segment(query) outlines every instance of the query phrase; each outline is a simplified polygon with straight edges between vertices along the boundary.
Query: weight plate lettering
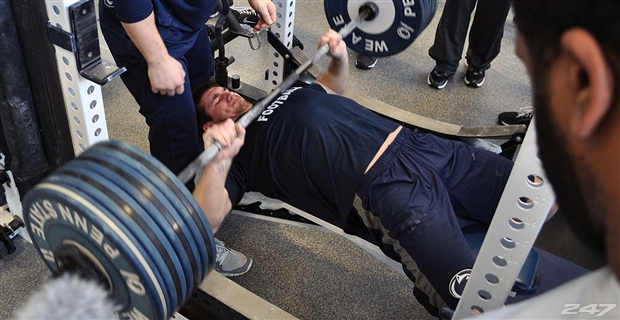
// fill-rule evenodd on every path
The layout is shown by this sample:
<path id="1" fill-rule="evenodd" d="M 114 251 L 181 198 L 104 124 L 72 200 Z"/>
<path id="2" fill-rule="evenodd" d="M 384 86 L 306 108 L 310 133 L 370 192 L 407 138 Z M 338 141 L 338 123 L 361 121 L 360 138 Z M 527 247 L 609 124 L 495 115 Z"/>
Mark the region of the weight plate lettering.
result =
<path id="1" fill-rule="evenodd" d="M 324 5 L 327 19 L 331 28 L 337 31 L 346 24 L 358 17 L 360 8 L 369 2 L 374 4 L 378 9 L 376 17 L 369 21 L 363 21 L 358 24 L 356 29 L 343 39 L 351 49 L 359 53 L 375 57 L 383 57 L 396 54 L 404 50 L 415 41 L 415 40 L 431 21 L 436 10 L 436 0 L 377 0 L 373 1 L 355 0 L 342 1 L 338 0 L 325 0 Z"/>
<path id="2" fill-rule="evenodd" d="M 164 319 L 170 313 L 162 285 L 163 281 L 156 271 L 151 268 L 152 260 L 142 253 L 146 251 L 138 245 L 138 241 L 130 234 L 112 217 L 102 209 L 102 205 L 79 192 L 65 186 L 49 183 L 46 179 L 29 191 L 24 198 L 24 218 L 26 226 L 33 241 L 43 259 L 52 272 L 58 272 L 58 267 L 55 262 L 54 251 L 63 244 L 78 243 L 86 255 L 93 257 L 111 281 L 112 297 L 124 306 L 119 315 L 120 319 L 132 315 L 155 319 Z"/>

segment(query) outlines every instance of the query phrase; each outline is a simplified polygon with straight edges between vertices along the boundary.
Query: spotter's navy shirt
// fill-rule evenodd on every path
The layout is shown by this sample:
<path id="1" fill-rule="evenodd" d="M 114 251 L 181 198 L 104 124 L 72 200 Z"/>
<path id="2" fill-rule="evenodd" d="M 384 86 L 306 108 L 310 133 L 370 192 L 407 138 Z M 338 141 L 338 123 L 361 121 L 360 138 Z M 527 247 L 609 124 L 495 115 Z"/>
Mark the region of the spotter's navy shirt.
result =
<path id="1" fill-rule="evenodd" d="M 102 4 L 101 8 L 101 12 L 104 19 L 108 24 L 114 27 L 120 32 L 125 33 L 120 22 L 129 23 L 133 23 L 141 21 L 145 19 L 153 12 L 157 28 L 164 42 L 168 43 L 192 41 L 194 37 L 200 29 L 204 27 L 215 7 L 217 0 L 101 0 Z"/>
<path id="2" fill-rule="evenodd" d="M 367 167 L 390 133 L 397 129 L 398 124 L 378 116 L 351 99 L 327 93 L 318 83 L 305 88 L 294 87 L 287 90 L 268 106 L 258 118 L 248 126 L 244 145 L 234 160 L 226 184 L 232 204 L 237 205 L 246 191 L 257 191 L 269 197 L 279 199 L 300 209 L 334 223 L 334 219 L 343 223 L 351 211 L 354 197 Z"/>

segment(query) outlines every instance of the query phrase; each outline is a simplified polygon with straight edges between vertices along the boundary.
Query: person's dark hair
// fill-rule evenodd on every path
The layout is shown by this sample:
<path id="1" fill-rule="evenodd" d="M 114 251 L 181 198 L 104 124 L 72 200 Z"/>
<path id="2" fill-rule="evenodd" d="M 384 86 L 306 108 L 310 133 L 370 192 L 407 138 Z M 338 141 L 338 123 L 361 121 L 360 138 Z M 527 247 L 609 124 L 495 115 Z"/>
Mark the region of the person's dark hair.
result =
<path id="1" fill-rule="evenodd" d="M 583 28 L 593 35 L 601 46 L 607 61 L 614 67 L 612 71 L 615 81 L 620 81 L 620 18 L 620 1 L 610 0 L 513 0 L 513 6 L 517 28 L 526 41 L 537 77 L 547 77 L 549 66 L 560 51 L 560 39 L 564 32 L 575 27 Z M 618 100 L 618 92 L 616 92 L 612 103 L 617 104 Z"/>
<path id="2" fill-rule="evenodd" d="M 201 99 L 206 92 L 210 89 L 214 87 L 218 86 L 218 84 L 210 81 L 211 82 L 204 83 L 200 85 L 193 90 L 192 95 L 196 110 L 198 131 L 201 137 L 203 132 L 202 126 L 206 123 L 213 120 L 205 111 L 204 106 L 200 105 Z"/>

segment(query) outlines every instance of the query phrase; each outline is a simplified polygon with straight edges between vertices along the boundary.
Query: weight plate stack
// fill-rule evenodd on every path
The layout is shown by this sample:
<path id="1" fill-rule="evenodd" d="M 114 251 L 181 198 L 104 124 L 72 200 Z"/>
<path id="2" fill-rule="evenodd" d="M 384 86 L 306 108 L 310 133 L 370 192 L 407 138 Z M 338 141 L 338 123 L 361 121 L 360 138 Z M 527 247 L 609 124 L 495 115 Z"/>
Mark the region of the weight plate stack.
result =
<path id="1" fill-rule="evenodd" d="M 184 233 L 189 240 L 189 245 L 193 246 L 189 253 L 198 266 L 195 275 L 197 285 L 201 282 L 213 261 L 210 257 L 209 243 L 214 243 L 212 233 L 208 233 L 205 239 L 203 229 L 211 230 L 205 218 L 197 223 L 192 217 L 192 213 L 196 209 L 192 206 L 185 205 L 183 199 L 187 202 L 195 201 L 185 186 L 179 183 L 180 188 L 175 188 L 173 184 L 163 182 L 160 177 L 156 172 L 161 170 L 153 166 L 151 167 L 146 166 L 144 162 L 152 163 L 148 157 L 139 161 L 134 157 L 131 156 L 131 152 L 127 148 L 123 149 L 107 144 L 99 144 L 92 148 L 93 152 L 101 153 L 104 155 L 110 155 L 122 163 L 130 163 L 133 169 L 137 170 L 143 174 L 148 180 L 149 185 L 159 191 L 157 198 L 173 206 L 177 210 L 169 210 L 165 212 L 169 214 L 168 221 L 174 225 L 174 229 L 179 229 L 186 230 Z M 178 189 L 181 188 L 187 192 L 184 196 Z M 172 176 L 169 180 L 178 181 L 170 171 Z M 200 210 L 200 215 L 204 216 Z"/>
<path id="2" fill-rule="evenodd" d="M 181 259 L 188 262 L 184 266 L 188 280 L 187 285 L 182 291 L 186 293 L 189 288 L 193 288 L 197 285 L 194 279 L 198 279 L 203 267 L 200 256 L 200 245 L 204 241 L 198 241 L 193 234 L 199 234 L 197 228 L 184 222 L 181 218 L 178 211 L 182 209 L 170 202 L 164 192 L 155 186 L 150 178 L 137 170 L 139 165 L 131 159 L 121 159 L 125 156 L 114 150 L 96 146 L 90 149 L 88 154 L 84 154 L 83 158 L 105 167 L 119 175 L 123 176 L 135 189 L 130 190 L 136 199 L 149 208 L 150 216 L 158 225 L 169 240 L 177 246 L 176 252 Z M 181 300 L 185 301 L 185 293 Z"/>
<path id="3" fill-rule="evenodd" d="M 154 206 L 145 206 L 146 210 L 136 200 L 138 196 L 128 194 L 133 187 L 124 179 L 104 167 L 91 162 L 82 157 L 71 166 L 61 168 L 58 173 L 69 175 L 83 182 L 83 185 L 78 185 L 74 187 L 98 193 L 92 195 L 111 203 L 108 209 L 144 243 L 143 246 L 147 248 L 152 256 L 161 257 L 154 264 L 167 281 L 166 289 L 173 302 L 178 304 L 184 301 L 184 293 L 187 289 L 187 281 L 192 279 L 186 279 L 183 263 L 187 263 L 186 259 L 182 259 L 183 255 L 177 255 L 176 250 L 172 249 L 171 241 L 165 237 L 164 233 L 152 219 L 153 213 L 159 213 Z"/>
<path id="4" fill-rule="evenodd" d="M 125 211 L 128 206 L 127 204 L 117 204 L 104 190 L 97 188 L 101 186 L 97 184 L 92 184 L 92 181 L 86 181 L 82 180 L 83 176 L 77 177 L 73 175 L 69 175 L 64 172 L 60 172 L 49 181 L 71 188 L 87 196 L 101 204 L 101 208 L 111 215 L 109 217 L 114 218 L 125 231 L 127 234 L 131 234 L 137 241 L 135 244 L 139 245 L 144 249 L 143 254 L 151 260 L 151 267 L 161 278 L 162 287 L 166 298 L 166 305 L 171 306 L 177 303 L 180 290 L 176 290 L 179 284 L 178 275 L 174 274 L 173 270 L 168 269 L 164 261 L 168 256 L 163 256 L 161 252 L 148 236 L 152 231 L 149 229 L 143 229 L 131 220 Z M 76 161 L 71 167 L 78 167 L 79 163 L 84 161 Z M 127 211 L 132 211 L 136 208 L 132 208 Z"/>
<path id="5" fill-rule="evenodd" d="M 147 250 L 143 248 L 140 241 L 119 221 L 114 217 L 102 203 L 65 182 L 70 178 L 64 175 L 52 175 L 29 191 L 24 198 L 24 218 L 27 229 L 37 250 L 53 273 L 61 273 L 55 256 L 58 250 L 65 246 L 74 246 L 103 274 L 113 300 L 122 306 L 122 313 L 142 316 L 153 319 L 168 319 L 170 314 L 170 299 L 165 288 L 166 284 L 154 266 L 153 257 L 146 254 Z"/>
<path id="6" fill-rule="evenodd" d="M 190 217 L 185 217 L 188 221 L 192 221 L 199 229 L 207 249 L 207 255 L 200 255 L 204 259 L 203 264 L 209 267 L 204 271 L 209 271 L 215 262 L 216 254 L 215 242 L 213 233 L 204 213 L 190 192 L 185 186 L 168 168 L 145 152 L 127 143 L 119 141 L 106 141 L 105 146 L 116 149 L 133 158 L 140 162 L 166 185 L 169 187 L 172 192 L 185 206 Z"/>
<path id="7" fill-rule="evenodd" d="M 93 269 L 101 283 L 110 290 L 112 297 L 122 308 L 117 317 L 169 319 L 180 306 L 189 298 L 195 288 L 200 284 L 215 261 L 215 241 L 206 217 L 186 187 L 161 163 L 136 147 L 118 141 L 104 141 L 90 148 L 45 179 L 24 197 L 24 217 L 27 228 L 39 252 L 53 273 L 80 271 L 68 268 L 68 263 L 64 263 L 67 247 L 77 252 L 86 269 Z"/>

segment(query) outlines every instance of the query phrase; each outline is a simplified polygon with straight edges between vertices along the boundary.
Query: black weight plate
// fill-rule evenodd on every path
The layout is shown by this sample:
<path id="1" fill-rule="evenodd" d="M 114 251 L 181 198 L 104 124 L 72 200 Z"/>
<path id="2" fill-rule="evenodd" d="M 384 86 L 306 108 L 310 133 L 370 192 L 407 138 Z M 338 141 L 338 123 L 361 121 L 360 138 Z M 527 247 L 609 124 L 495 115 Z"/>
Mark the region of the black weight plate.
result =
<path id="1" fill-rule="evenodd" d="M 157 209 L 152 211 L 146 211 L 153 214 L 152 218 L 159 223 L 161 228 L 167 230 L 176 232 L 176 237 L 170 236 L 180 240 L 185 250 L 176 252 L 179 256 L 185 251 L 186 257 L 190 260 L 192 281 L 187 287 L 192 289 L 199 284 L 203 277 L 202 274 L 203 267 L 200 253 L 206 251 L 204 241 L 196 241 L 196 235 L 201 236 L 196 226 L 192 224 L 188 224 L 180 218 L 179 212 L 185 209 L 172 201 L 155 185 L 158 181 L 152 178 L 153 176 L 151 172 L 147 171 L 134 160 L 123 153 L 113 149 L 107 148 L 100 143 L 92 147 L 81 155 L 82 158 L 90 160 L 102 165 L 124 177 L 130 183 L 137 187 L 141 192 L 142 196 L 146 197 Z M 192 290 L 188 290 L 187 297 L 188 297 Z"/>
<path id="2" fill-rule="evenodd" d="M 208 253 L 205 259 L 204 263 L 210 270 L 215 262 L 216 254 L 214 236 L 206 216 L 190 192 L 181 181 L 177 179 L 171 171 L 163 164 L 145 152 L 129 144 L 118 141 L 106 141 L 104 145 L 115 148 L 139 161 L 158 177 L 159 177 L 164 184 L 168 186 L 178 199 L 184 204 L 191 216 L 193 223 L 199 227 L 202 235 L 203 241 L 206 245 Z M 205 272 L 209 270 L 205 269 Z"/>
<path id="3" fill-rule="evenodd" d="M 161 283 L 161 279 L 151 267 L 151 261 L 142 253 L 143 249 L 135 244 L 137 240 L 125 232 L 118 222 L 100 209 L 102 206 L 88 197 L 66 187 L 50 183 L 46 179 L 28 192 L 23 199 L 24 217 L 26 227 L 38 252 L 52 272 L 59 272 L 54 260 L 54 250 L 64 243 L 79 243 L 86 254 L 95 258 L 110 280 L 112 288 L 111 297 L 123 306 L 121 312 L 139 313 L 150 319 L 164 319 L 169 312 Z M 131 281 L 131 288 L 127 287 L 126 275 Z"/>
<path id="4" fill-rule="evenodd" d="M 334 0 L 325 0 L 324 5 L 327 19 L 331 28 L 338 31 L 346 24 L 359 17 L 359 8 L 367 2 L 373 2 L 378 8 L 378 14 L 373 20 L 360 22 L 352 32 L 343 39 L 351 49 L 359 53 L 375 57 L 383 57 L 396 54 L 404 50 L 413 43 L 426 26 L 423 22 L 426 14 L 424 7 L 419 0 L 377 0 L 373 1 L 361 0 L 350 0 L 346 1 Z"/>
<path id="5" fill-rule="evenodd" d="M 152 243 L 150 243 L 148 237 L 128 219 L 119 218 L 122 214 L 123 210 L 111 199 L 100 191 L 89 184 L 65 172 L 57 172 L 48 180 L 52 183 L 66 187 L 98 203 L 103 212 L 107 214 L 109 218 L 114 219 L 117 223 L 124 231 L 126 235 L 131 236 L 136 239 L 134 243 L 142 248 L 142 251 L 150 262 L 151 268 L 161 279 L 160 285 L 162 287 L 168 311 L 172 312 L 176 311 L 178 297 L 175 289 L 175 285 L 170 271 L 166 269 L 163 259 Z M 78 161 L 74 161 L 71 166 L 75 166 Z"/>
<path id="6" fill-rule="evenodd" d="M 187 289 L 187 282 L 192 283 L 193 279 L 186 279 L 186 271 L 191 277 L 191 270 L 188 259 L 181 259 L 183 255 L 177 256 L 172 244 L 157 224 L 137 201 L 139 192 L 123 178 L 108 169 L 93 162 L 81 158 L 72 165 L 61 168 L 58 172 L 71 175 L 102 192 L 115 202 L 120 210 L 118 219 L 132 230 L 140 234 L 139 238 L 143 239 L 147 237 L 149 242 L 155 246 L 166 267 L 159 272 L 170 274 L 173 280 L 173 284 L 176 289 L 177 305 L 180 305 Z"/>

